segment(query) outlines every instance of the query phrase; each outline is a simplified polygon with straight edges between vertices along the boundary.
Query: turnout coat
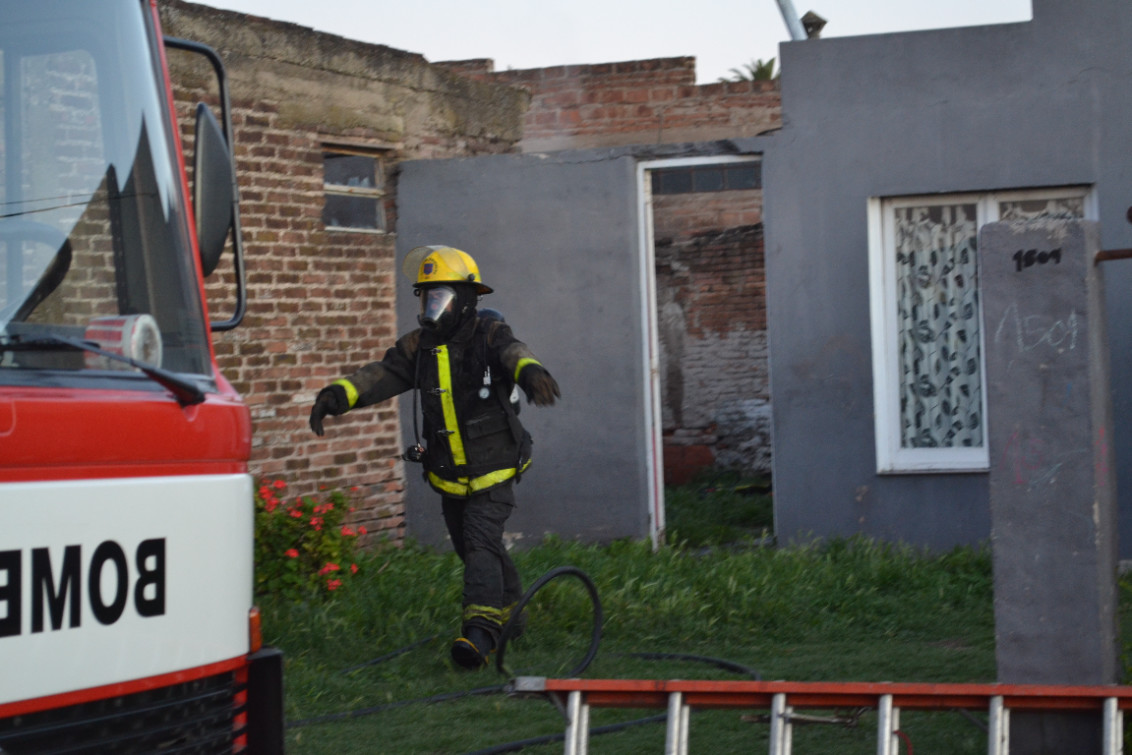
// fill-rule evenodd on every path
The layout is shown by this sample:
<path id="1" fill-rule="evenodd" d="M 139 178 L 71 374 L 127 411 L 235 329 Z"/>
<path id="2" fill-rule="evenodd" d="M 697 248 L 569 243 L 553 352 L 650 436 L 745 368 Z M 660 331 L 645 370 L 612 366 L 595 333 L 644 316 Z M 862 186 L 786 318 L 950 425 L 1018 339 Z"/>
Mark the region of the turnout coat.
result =
<path id="1" fill-rule="evenodd" d="M 335 382 L 345 388 L 350 409 L 377 404 L 416 386 L 422 420 L 419 440 L 425 448 L 422 460 L 428 483 L 445 497 L 467 497 L 517 479 L 530 463 L 531 439 L 518 420 L 517 409 L 509 399 L 523 369 L 539 363 L 527 346 L 516 338 L 508 324 L 500 320 L 473 316 L 460 326 L 453 335 L 442 341 L 433 331 L 417 329 L 402 336 L 380 361 L 369 363 L 345 379 Z"/>

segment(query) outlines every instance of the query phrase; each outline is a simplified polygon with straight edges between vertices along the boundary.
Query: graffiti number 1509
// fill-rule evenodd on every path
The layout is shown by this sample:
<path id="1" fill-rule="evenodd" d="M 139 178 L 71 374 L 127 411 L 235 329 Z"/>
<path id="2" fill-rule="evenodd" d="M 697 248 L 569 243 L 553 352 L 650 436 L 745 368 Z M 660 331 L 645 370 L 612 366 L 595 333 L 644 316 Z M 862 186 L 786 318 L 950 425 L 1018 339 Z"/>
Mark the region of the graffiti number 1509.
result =
<path id="1" fill-rule="evenodd" d="M 1043 265 L 1051 262 L 1055 264 L 1059 264 L 1061 260 L 1061 247 L 1050 251 L 1041 251 L 1034 249 L 1017 251 L 1013 256 L 1016 267 L 1016 271 L 1021 272 L 1024 268 L 1028 268 L 1036 264 Z"/>

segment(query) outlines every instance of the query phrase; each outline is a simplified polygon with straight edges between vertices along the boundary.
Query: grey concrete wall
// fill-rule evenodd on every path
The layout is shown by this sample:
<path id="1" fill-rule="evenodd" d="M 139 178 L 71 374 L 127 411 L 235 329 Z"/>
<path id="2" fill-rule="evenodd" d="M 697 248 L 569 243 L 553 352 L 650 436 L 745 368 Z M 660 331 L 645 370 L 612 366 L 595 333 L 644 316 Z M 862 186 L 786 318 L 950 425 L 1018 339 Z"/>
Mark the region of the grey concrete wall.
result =
<path id="1" fill-rule="evenodd" d="M 1096 223 L 1075 221 L 988 223 L 979 234 L 979 264 L 986 325 L 989 446 L 994 463 L 989 474 L 992 521 L 998 679 L 1010 683 L 1111 684 L 1119 678 L 1114 492 L 1108 440 L 1111 435 L 1108 364 L 1101 307 L 1104 271 L 1094 263 L 1098 235 Z M 1018 265 L 1012 256 L 1020 249 L 1047 253 L 1044 264 Z"/>
<path id="2" fill-rule="evenodd" d="M 1044 220 L 985 224 L 979 235 L 979 274 L 984 303 L 989 443 L 993 463 L 989 475 L 994 572 L 997 679 L 1005 683 L 1070 684 L 1113 684 L 1120 680 L 1114 474 L 1109 458 L 1111 427 L 1107 349 L 1102 312 L 1103 267 L 1094 264 L 1099 232 L 1094 222 Z M 1019 755 L 1101 751 L 1100 715 L 1030 714 L 1011 717 L 1011 749 Z M 1029 266 L 1015 256 L 1019 250 L 1036 250 Z"/>
<path id="3" fill-rule="evenodd" d="M 416 245 L 444 243 L 466 250 L 476 259 L 486 283 L 496 289 L 480 303 L 501 310 L 519 338 L 529 344 L 562 387 L 562 400 L 551 408 L 537 408 L 524 403 L 519 417 L 534 437 L 533 466 L 516 487 L 518 506 L 506 529 L 518 545 L 537 544 L 547 532 L 599 541 L 648 535 L 647 457 L 650 441 L 645 424 L 644 369 L 635 162 L 630 156 L 581 153 L 532 156 L 505 156 L 443 161 L 413 161 L 402 164 L 399 180 L 398 261 Z M 408 534 L 424 542 L 438 544 L 446 538 L 437 495 L 428 489 L 413 466 L 406 464 Z M 414 327 L 418 305 L 406 280 L 398 276 L 398 321 L 402 332 Z M 401 397 L 403 434 L 412 435 L 411 395 Z"/>
<path id="4" fill-rule="evenodd" d="M 1132 57 L 1125 51 L 1132 32 L 1132 5 L 1125 0 L 1035 0 L 1032 22 L 986 27 L 790 42 L 781 46 L 784 127 L 764 156 L 768 315 L 775 449 L 774 475 L 779 537 L 861 533 L 939 547 L 982 540 L 990 534 L 986 474 L 877 476 L 874 444 L 866 205 L 870 197 L 1085 184 L 1096 186 L 1103 248 L 1132 247 L 1132 227 L 1124 218 L 1132 199 L 1132 86 Z M 1117 464 L 1124 531 L 1132 524 L 1132 371 L 1132 299 L 1122 295 L 1132 281 L 1132 262 L 1107 263 Z"/>

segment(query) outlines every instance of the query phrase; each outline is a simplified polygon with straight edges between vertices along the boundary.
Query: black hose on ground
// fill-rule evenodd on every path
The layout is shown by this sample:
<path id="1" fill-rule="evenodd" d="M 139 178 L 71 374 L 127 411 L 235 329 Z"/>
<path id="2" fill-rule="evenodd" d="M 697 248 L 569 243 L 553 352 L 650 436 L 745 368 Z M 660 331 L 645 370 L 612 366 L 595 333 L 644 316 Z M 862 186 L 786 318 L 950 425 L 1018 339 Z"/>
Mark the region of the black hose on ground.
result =
<path id="1" fill-rule="evenodd" d="M 511 618 L 502 628 L 497 655 L 497 671 L 507 674 L 503 661 L 506 643 L 515 631 L 523 611 L 537 592 L 549 582 L 563 576 L 574 576 L 583 582 L 590 596 L 594 609 L 594 619 L 590 645 L 586 654 L 567 676 L 578 676 L 595 659 L 600 642 L 603 617 L 601 605 L 597 590 L 591 578 L 582 570 L 573 566 L 562 566 L 545 573 L 529 587 L 513 609 Z M 386 704 L 286 722 L 286 729 L 351 719 L 415 704 L 426 704 L 451 700 L 469 696 L 500 693 L 506 690 L 504 684 L 404 701 L 397 701 Z M 340 673 L 347 674 L 392 659 L 434 640 L 439 635 L 433 635 L 368 661 L 348 667 Z"/>
<path id="2" fill-rule="evenodd" d="M 512 615 L 501 631 L 496 661 L 497 670 L 503 674 L 508 674 L 504 661 L 506 645 L 522 620 L 522 612 L 534 597 L 546 584 L 561 577 L 572 576 L 581 581 L 589 594 L 594 611 L 590 645 L 585 655 L 565 676 L 577 677 L 591 664 L 597 654 L 602 634 L 603 611 L 596 585 L 584 571 L 574 566 L 560 566 L 544 574 L 529 587 L 512 610 Z M 386 704 L 286 722 L 287 729 L 353 719 L 411 705 L 450 701 L 471 696 L 498 694 L 506 691 L 506 685 L 494 685 L 404 701 L 396 701 Z M 734 662 L 711 657 L 677 653 L 624 653 L 623 655 L 650 660 L 684 660 L 709 663 L 723 669 L 749 676 L 757 680 L 762 679 L 758 671 Z M 560 733 L 494 746 L 468 755 L 493 755 L 518 751 L 526 747 L 563 740 L 566 734 Z M 346 674 L 387 661 L 435 640 L 439 636 L 435 634 L 373 659 L 342 670 Z M 666 721 L 667 713 L 594 728 L 590 733 L 596 735 L 615 732 L 635 726 Z"/>
<path id="3" fill-rule="evenodd" d="M 422 645 L 432 641 L 438 638 L 440 634 L 434 634 L 430 636 L 406 646 L 366 662 L 352 666 L 342 670 L 341 674 L 349 674 L 360 669 L 379 664 L 408 652 Z"/>
<path id="4" fill-rule="evenodd" d="M 296 728 L 310 725 L 328 723 L 358 718 L 377 713 L 416 704 L 427 704 L 452 700 L 472 696 L 495 694 L 505 692 L 505 685 L 496 685 L 436 695 L 431 697 L 400 701 L 337 713 L 327 714 L 299 720 L 286 722 L 285 729 Z"/>
<path id="5" fill-rule="evenodd" d="M 523 620 L 523 611 L 537 592 L 554 579 L 565 576 L 573 576 L 580 580 L 586 588 L 593 606 L 593 620 L 590 645 L 586 654 L 571 671 L 564 675 L 568 677 L 578 677 L 592 662 L 597 654 L 602 634 L 603 614 L 601 603 L 596 587 L 591 578 L 582 570 L 573 566 L 562 566 L 551 570 L 543 575 L 531 585 L 512 609 L 511 616 L 502 629 L 496 654 L 496 668 L 502 674 L 508 674 L 504 661 L 506 645 L 517 627 Z"/>
<path id="6" fill-rule="evenodd" d="M 761 673 L 757 670 L 729 660 L 706 656 L 678 653 L 644 652 L 635 652 L 633 653 L 619 653 L 620 656 L 641 658 L 647 660 L 680 660 L 706 663 L 731 672 L 748 676 L 757 682 L 762 680 Z"/>

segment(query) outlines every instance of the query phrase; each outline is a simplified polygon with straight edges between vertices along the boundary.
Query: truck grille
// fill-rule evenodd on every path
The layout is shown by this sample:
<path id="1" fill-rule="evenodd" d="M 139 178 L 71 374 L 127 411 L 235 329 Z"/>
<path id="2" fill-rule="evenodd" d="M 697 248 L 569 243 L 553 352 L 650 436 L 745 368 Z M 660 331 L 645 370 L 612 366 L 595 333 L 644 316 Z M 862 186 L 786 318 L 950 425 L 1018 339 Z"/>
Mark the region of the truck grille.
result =
<path id="1" fill-rule="evenodd" d="M 134 694 L 0 720 L 0 755 L 84 753 L 174 753 L 183 754 L 232 753 L 234 740 L 241 732 L 236 730 L 237 716 L 244 711 L 236 702 L 243 699 L 243 685 L 238 685 L 232 672 L 211 677 Z"/>

